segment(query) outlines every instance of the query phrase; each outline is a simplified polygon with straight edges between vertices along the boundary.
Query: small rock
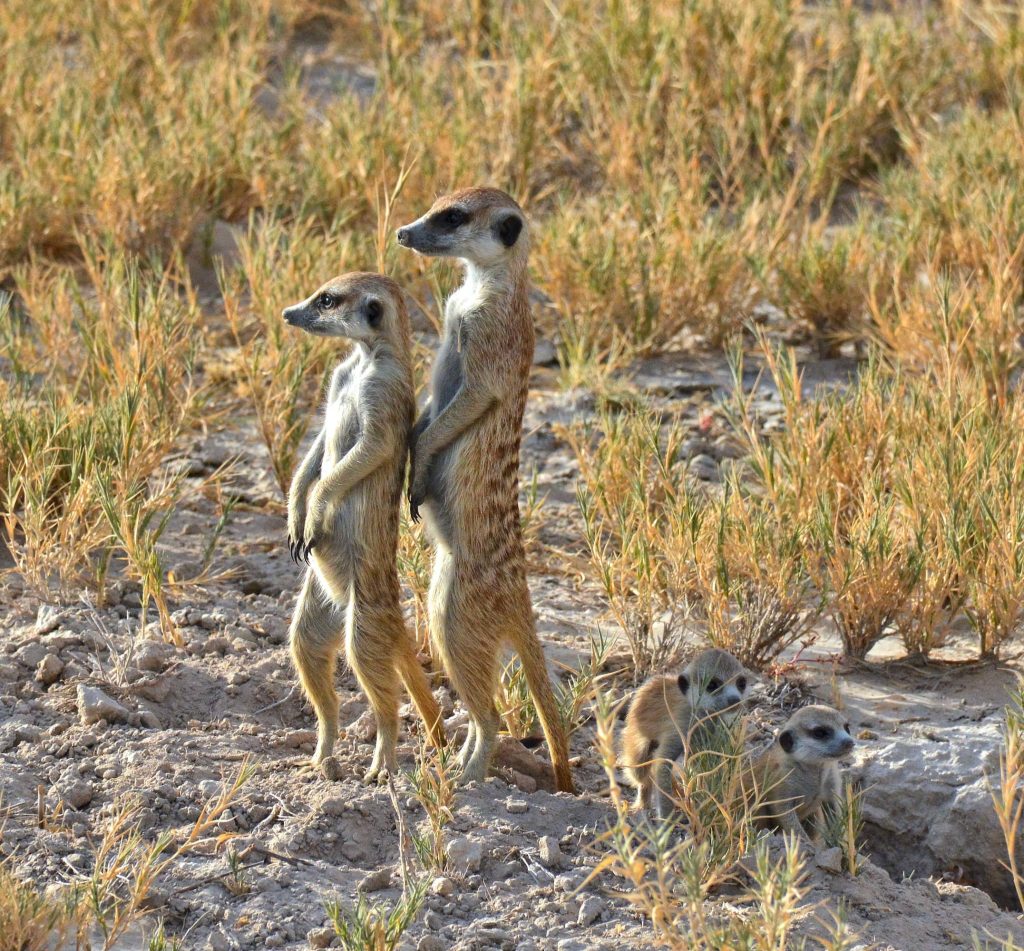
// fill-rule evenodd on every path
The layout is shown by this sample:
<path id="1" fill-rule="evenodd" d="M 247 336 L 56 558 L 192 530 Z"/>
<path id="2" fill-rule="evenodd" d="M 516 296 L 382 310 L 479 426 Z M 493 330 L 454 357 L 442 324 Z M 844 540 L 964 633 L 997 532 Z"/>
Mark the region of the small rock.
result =
<path id="1" fill-rule="evenodd" d="M 18 662 L 27 667 L 36 668 L 43 660 L 47 653 L 47 649 L 41 643 L 33 642 L 24 645 L 14 652 L 13 656 Z"/>
<path id="2" fill-rule="evenodd" d="M 80 718 L 83 725 L 89 725 L 104 720 L 110 723 L 126 722 L 130 711 L 107 695 L 97 687 L 79 684 L 77 690 L 77 701 Z"/>
<path id="3" fill-rule="evenodd" d="M 91 784 L 83 780 L 78 780 L 65 789 L 61 790 L 62 797 L 69 806 L 76 810 L 80 810 L 86 808 L 91 802 L 94 795 L 94 791 Z"/>
<path id="4" fill-rule="evenodd" d="M 452 895 L 455 890 L 455 884 L 450 878 L 443 876 L 439 876 L 433 880 L 430 886 L 431 893 L 439 896 L 446 897 Z"/>
<path id="5" fill-rule="evenodd" d="M 430 909 L 424 916 L 424 925 L 428 928 L 434 931 L 441 930 L 444 926 L 444 919 L 436 912 Z"/>
<path id="6" fill-rule="evenodd" d="M 604 902 L 599 898 L 595 896 L 589 896 L 583 902 L 580 908 L 577 918 L 577 923 L 582 926 L 586 927 L 592 923 L 600 916 L 604 909 Z"/>
<path id="7" fill-rule="evenodd" d="M 375 740 L 377 731 L 376 724 L 376 719 L 371 710 L 366 709 L 348 729 L 348 732 L 364 743 L 371 743 Z"/>
<path id="8" fill-rule="evenodd" d="M 65 612 L 53 605 L 41 605 L 38 610 L 33 632 L 36 636 L 40 636 L 50 633 L 58 628 L 62 622 L 65 616 Z"/>
<path id="9" fill-rule="evenodd" d="M 149 641 L 139 650 L 134 659 L 134 664 L 139 670 L 153 673 L 160 672 L 164 667 L 166 656 L 165 647 L 157 642 Z"/>
<path id="10" fill-rule="evenodd" d="M 843 869 L 843 855 L 842 850 L 838 847 L 821 849 L 815 856 L 815 863 L 817 867 L 834 874 L 840 874 Z"/>
<path id="11" fill-rule="evenodd" d="M 538 338 L 535 344 L 535 348 L 533 358 L 533 364 L 537 366 L 542 366 L 556 363 L 558 358 L 555 346 L 551 341 L 544 338 Z"/>
<path id="12" fill-rule="evenodd" d="M 542 836 L 539 840 L 539 854 L 541 863 L 548 868 L 562 868 L 566 863 L 566 857 L 561 851 L 558 839 L 553 836 Z"/>
<path id="13" fill-rule="evenodd" d="M 708 455 L 702 453 L 692 458 L 689 463 L 688 467 L 689 473 L 701 480 L 717 482 L 720 477 L 719 468 L 715 461 Z"/>
<path id="14" fill-rule="evenodd" d="M 161 727 L 160 721 L 156 714 L 149 710 L 142 710 L 139 715 L 141 725 L 150 729 L 160 729 Z"/>
<path id="15" fill-rule="evenodd" d="M 389 887 L 391 880 L 391 868 L 383 867 L 372 872 L 365 876 L 360 882 L 358 886 L 359 892 L 368 893 L 379 891 Z"/>
<path id="16" fill-rule="evenodd" d="M 35 679 L 45 686 L 49 686 L 56 682 L 60 677 L 64 669 L 64 662 L 55 654 L 47 653 L 39 663 L 36 670 Z"/>
<path id="17" fill-rule="evenodd" d="M 533 793 L 537 791 L 537 783 L 534 778 L 521 773 L 512 769 L 511 774 L 512 781 L 519 790 L 528 793 Z"/>
<path id="18" fill-rule="evenodd" d="M 435 935 L 424 935 L 419 941 L 416 947 L 417 951 L 447 951 L 448 944 L 439 937 Z"/>
<path id="19" fill-rule="evenodd" d="M 483 856 L 483 849 L 480 843 L 465 837 L 459 837 L 450 841 L 446 848 L 446 855 L 449 863 L 453 870 L 462 873 L 479 870 Z"/>
<path id="20" fill-rule="evenodd" d="M 507 799 L 505 805 L 505 807 L 508 813 L 513 814 L 522 814 L 527 812 L 529 808 L 528 804 L 525 800 Z"/>
<path id="21" fill-rule="evenodd" d="M 329 928 L 316 928 L 309 931 L 307 935 L 307 939 L 311 949 L 325 949 L 330 947 L 334 937 L 333 929 Z"/>
<path id="22" fill-rule="evenodd" d="M 344 778 L 344 768 L 340 760 L 335 756 L 329 756 L 321 761 L 320 768 L 323 779 L 333 782 L 338 782 Z"/>

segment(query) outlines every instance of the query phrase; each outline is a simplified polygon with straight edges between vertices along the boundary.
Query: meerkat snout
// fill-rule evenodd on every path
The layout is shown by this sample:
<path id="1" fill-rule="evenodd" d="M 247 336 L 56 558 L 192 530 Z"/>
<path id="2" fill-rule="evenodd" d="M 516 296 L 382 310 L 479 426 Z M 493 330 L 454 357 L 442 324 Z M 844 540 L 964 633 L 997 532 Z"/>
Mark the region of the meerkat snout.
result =
<path id="1" fill-rule="evenodd" d="M 521 254 L 525 248 L 525 220 L 519 207 L 507 194 L 494 189 L 476 188 L 461 191 L 438 200 L 425 215 L 416 221 L 397 230 L 397 239 L 400 245 L 427 256 L 457 257 L 481 265 L 489 266 L 500 263 L 511 254 Z"/>

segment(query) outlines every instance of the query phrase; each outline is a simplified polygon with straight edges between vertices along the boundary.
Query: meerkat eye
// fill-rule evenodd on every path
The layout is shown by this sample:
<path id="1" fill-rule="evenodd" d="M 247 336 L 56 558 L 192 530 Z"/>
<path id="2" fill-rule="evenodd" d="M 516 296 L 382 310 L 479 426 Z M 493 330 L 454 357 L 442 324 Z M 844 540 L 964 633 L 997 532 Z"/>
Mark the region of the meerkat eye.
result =
<path id="1" fill-rule="evenodd" d="M 457 208 L 452 208 L 445 212 L 442 218 L 443 224 L 452 229 L 456 228 L 464 224 L 468 220 L 469 216 L 465 211 Z"/>
<path id="2" fill-rule="evenodd" d="M 832 729 L 824 726 L 814 727 L 810 732 L 815 739 L 821 740 L 825 740 L 831 737 L 832 733 Z"/>
<path id="3" fill-rule="evenodd" d="M 746 678 L 741 676 L 736 679 L 736 685 L 738 689 L 742 692 L 746 690 L 747 682 Z"/>
<path id="4" fill-rule="evenodd" d="M 317 300 L 317 307 L 322 310 L 327 310 L 333 308 L 336 302 L 334 296 L 328 293 L 322 293 Z"/>
<path id="5" fill-rule="evenodd" d="M 717 678 L 713 678 L 708 681 L 707 687 L 708 691 L 712 693 L 716 692 L 720 689 L 722 685 L 721 681 Z"/>
<path id="6" fill-rule="evenodd" d="M 845 722 L 844 727 L 845 732 L 850 733 L 851 733 L 850 723 L 846 723 Z"/>

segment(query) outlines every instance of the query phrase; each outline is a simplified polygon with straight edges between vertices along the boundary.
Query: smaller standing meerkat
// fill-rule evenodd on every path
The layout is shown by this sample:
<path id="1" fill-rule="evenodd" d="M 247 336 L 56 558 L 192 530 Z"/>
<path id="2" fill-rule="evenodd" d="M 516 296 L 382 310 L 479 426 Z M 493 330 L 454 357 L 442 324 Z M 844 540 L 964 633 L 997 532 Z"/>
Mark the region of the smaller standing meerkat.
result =
<path id="1" fill-rule="evenodd" d="M 816 839 L 821 832 L 823 807 L 835 802 L 841 795 L 839 760 L 850 753 L 855 744 L 844 715 L 834 708 L 823 705 L 810 705 L 797 710 L 785 724 L 769 747 L 754 758 L 751 765 L 755 789 L 764 801 L 758 809 L 760 825 L 798 834 L 802 838 Z"/>
<path id="2" fill-rule="evenodd" d="M 463 781 L 485 779 L 501 721 L 495 704 L 503 648 L 509 644 L 518 654 L 549 747 L 557 790 L 573 792 L 568 744 L 535 626 L 527 578 L 518 497 L 518 473 L 522 423 L 535 341 L 528 292 L 529 231 L 523 210 L 508 194 L 493 188 L 469 188 L 438 199 L 420 219 L 397 230 L 398 243 L 423 255 L 459 259 L 465 268 L 465 282 L 446 300 L 443 337 L 431 375 L 430 398 L 411 434 L 410 512 L 414 521 L 424 511 L 435 552 L 428 600 L 431 638 L 451 683 L 470 713 L 470 727 L 459 757 Z"/>
<path id="3" fill-rule="evenodd" d="M 656 787 L 666 789 L 671 777 L 671 763 L 692 747 L 699 748 L 706 728 L 719 724 L 731 724 L 739 713 L 749 687 L 749 674 L 737 658 L 727 651 L 712 647 L 699 653 L 678 676 L 660 675 L 648 680 L 635 694 L 628 710 L 622 734 L 621 749 L 626 776 L 637 789 L 636 807 L 650 809 Z M 662 815 L 667 805 L 666 796 L 658 796 L 658 812 Z"/>
<path id="4" fill-rule="evenodd" d="M 303 686 L 314 707 L 318 722 L 318 743 L 312 765 L 330 770 L 323 762 L 331 756 L 337 733 L 338 699 L 334 684 L 336 655 L 343 642 L 347 660 L 367 696 L 377 722 L 376 746 L 367 780 L 377 778 L 383 768 L 395 775 L 400 680 L 404 682 L 435 744 L 442 745 L 441 713 L 419 661 L 402 613 L 396 559 L 400 503 L 405 473 L 407 441 L 415 406 L 408 316 L 399 287 L 385 276 L 355 272 L 328 281 L 309 298 L 283 311 L 285 322 L 312 334 L 354 341 L 353 352 L 332 373 L 322 429 L 294 475 L 289 494 L 288 519 L 289 545 L 293 560 L 309 563 L 290 629 L 291 653 Z"/>

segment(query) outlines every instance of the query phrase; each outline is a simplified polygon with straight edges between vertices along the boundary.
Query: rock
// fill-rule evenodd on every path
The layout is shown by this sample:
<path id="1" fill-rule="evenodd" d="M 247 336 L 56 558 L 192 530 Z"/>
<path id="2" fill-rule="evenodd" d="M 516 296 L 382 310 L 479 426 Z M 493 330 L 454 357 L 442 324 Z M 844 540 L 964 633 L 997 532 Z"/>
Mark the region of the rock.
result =
<path id="1" fill-rule="evenodd" d="M 574 892 L 582 884 L 586 877 L 586 873 L 576 871 L 562 873 L 556 876 L 553 883 L 554 890 L 570 893 Z"/>
<path id="2" fill-rule="evenodd" d="M 358 886 L 359 891 L 365 893 L 370 893 L 382 890 L 388 887 L 391 881 L 391 868 L 383 867 L 366 875 L 360 882 Z"/>
<path id="3" fill-rule="evenodd" d="M 865 852 L 890 873 L 940 877 L 953 871 L 992 894 L 1005 907 L 1015 904 L 1012 882 L 1004 866 L 1007 856 L 985 776 L 997 778 L 1002 719 L 996 714 L 966 729 L 959 726 L 930 726 L 924 730 L 909 723 L 871 743 L 866 759 L 851 770 L 851 776 L 863 786 L 863 803 Z M 1024 863 L 1024 837 L 1018 844 L 1018 861 Z"/>
<path id="4" fill-rule="evenodd" d="M 717 482 L 720 477 L 719 467 L 711 456 L 702 453 L 692 458 L 688 465 L 688 470 L 690 474 L 703 481 L 708 481 Z"/>
<path id="5" fill-rule="evenodd" d="M 335 935 L 333 929 L 329 928 L 316 928 L 311 930 L 307 934 L 307 939 L 311 949 L 325 949 L 330 947 Z"/>
<path id="6" fill-rule="evenodd" d="M 821 849 L 815 856 L 815 863 L 817 867 L 834 874 L 840 874 L 843 870 L 843 851 L 838 847 Z"/>
<path id="7" fill-rule="evenodd" d="M 426 927 L 434 931 L 441 930 L 444 926 L 444 920 L 438 913 L 432 910 L 426 912 L 423 920 Z"/>
<path id="8" fill-rule="evenodd" d="M 27 667 L 36 668 L 43 660 L 47 653 L 46 647 L 40 643 L 36 642 L 32 642 L 21 646 L 13 655 L 18 662 Z"/>
<path id="9" fill-rule="evenodd" d="M 538 786 L 536 780 L 532 777 L 523 774 L 515 770 L 511 770 L 511 777 L 514 784 L 519 790 L 529 794 L 537 791 Z"/>
<path id="10" fill-rule="evenodd" d="M 64 669 L 64 662 L 55 654 L 47 653 L 39 663 L 36 670 L 35 679 L 40 683 L 46 686 L 50 686 L 59 679 Z"/>
<path id="11" fill-rule="evenodd" d="M 156 714 L 149 710 L 141 710 L 139 716 L 141 725 L 150 729 L 160 729 L 161 725 L 160 721 Z"/>
<path id="12" fill-rule="evenodd" d="M 12 682 L 21 679 L 21 673 L 19 665 L 13 662 L 14 661 L 0 660 L 0 683 L 5 682 Z"/>
<path id="13" fill-rule="evenodd" d="M 94 791 L 92 785 L 84 780 L 77 780 L 69 786 L 60 790 L 61 795 L 65 802 L 72 808 L 76 810 L 80 810 L 86 808 L 91 802 L 94 795 Z"/>
<path id="14" fill-rule="evenodd" d="M 139 670 L 148 672 L 157 673 L 163 669 L 166 661 L 166 650 L 163 645 L 153 641 L 149 641 L 144 644 L 134 657 L 134 664 Z"/>
<path id="15" fill-rule="evenodd" d="M 52 632 L 60 626 L 66 616 L 65 611 L 53 605 L 41 605 L 38 610 L 34 627 L 32 632 L 37 636 L 42 636 Z"/>
<path id="16" fill-rule="evenodd" d="M 557 351 L 555 345 L 549 340 L 538 337 L 535 344 L 535 348 L 533 358 L 533 364 L 537 366 L 551 365 L 557 363 Z"/>
<path id="17" fill-rule="evenodd" d="M 447 951 L 449 944 L 436 935 L 424 935 L 419 941 L 416 947 L 416 951 Z"/>
<path id="18" fill-rule="evenodd" d="M 567 862 L 566 856 L 561 851 L 558 839 L 553 836 L 542 836 L 538 842 L 540 860 L 543 865 L 550 869 L 564 867 Z"/>
<path id="19" fill-rule="evenodd" d="M 127 722 L 129 711 L 98 688 L 94 686 L 79 684 L 77 690 L 77 700 L 80 719 L 83 725 L 92 724 L 104 719 L 109 723 L 116 723 Z"/>
<path id="20" fill-rule="evenodd" d="M 332 755 L 325 758 L 321 761 L 320 768 L 323 778 L 328 781 L 337 782 L 344 778 L 345 772 L 342 763 L 337 757 Z"/>
<path id="21" fill-rule="evenodd" d="M 537 788 L 554 791 L 554 779 L 549 765 L 540 760 L 517 739 L 502 735 L 497 742 L 493 761 L 495 765 L 530 777 L 535 781 Z"/>
<path id="22" fill-rule="evenodd" d="M 455 890 L 455 884 L 450 878 L 443 876 L 439 876 L 433 880 L 430 886 L 430 892 L 435 895 L 446 897 L 452 895 Z"/>
<path id="23" fill-rule="evenodd" d="M 604 910 L 604 902 L 599 898 L 595 896 L 590 896 L 585 899 L 580 907 L 577 919 L 578 924 L 585 927 L 593 923 L 601 914 Z"/>
<path id="24" fill-rule="evenodd" d="M 348 733 L 354 736 L 363 743 L 371 743 L 375 741 L 377 731 L 376 724 L 376 719 L 371 710 L 367 709 L 348 727 Z"/>
<path id="25" fill-rule="evenodd" d="M 522 814 L 528 812 L 529 806 L 527 802 L 523 800 L 510 799 L 506 800 L 505 805 L 506 811 L 511 814 Z"/>
<path id="26" fill-rule="evenodd" d="M 460 837 L 451 840 L 446 847 L 446 854 L 449 865 L 453 870 L 463 874 L 478 871 L 482 862 L 483 852 L 481 843 L 465 837 Z"/>

